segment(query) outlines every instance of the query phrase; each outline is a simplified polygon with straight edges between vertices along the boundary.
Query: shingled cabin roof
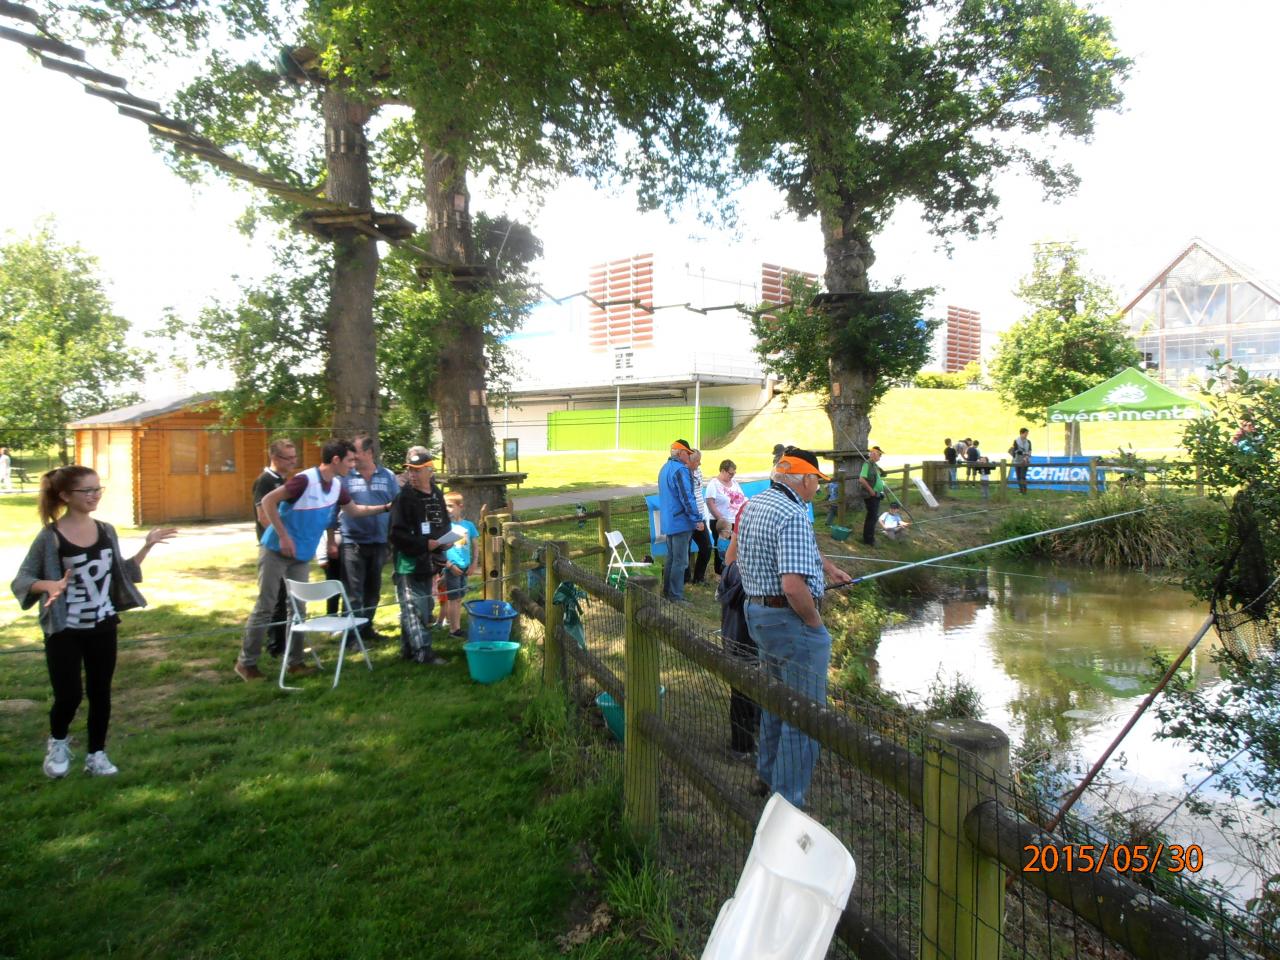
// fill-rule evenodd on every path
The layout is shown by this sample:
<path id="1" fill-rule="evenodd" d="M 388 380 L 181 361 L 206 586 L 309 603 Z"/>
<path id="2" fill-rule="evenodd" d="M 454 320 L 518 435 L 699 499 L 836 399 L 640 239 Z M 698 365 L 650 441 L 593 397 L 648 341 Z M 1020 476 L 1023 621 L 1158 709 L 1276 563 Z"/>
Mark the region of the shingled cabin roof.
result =
<path id="1" fill-rule="evenodd" d="M 188 407 L 196 407 L 217 400 L 217 393 L 193 393 L 142 402 L 91 416 L 69 424 L 68 429 L 102 426 L 123 426 L 140 425 L 148 421 Z"/>

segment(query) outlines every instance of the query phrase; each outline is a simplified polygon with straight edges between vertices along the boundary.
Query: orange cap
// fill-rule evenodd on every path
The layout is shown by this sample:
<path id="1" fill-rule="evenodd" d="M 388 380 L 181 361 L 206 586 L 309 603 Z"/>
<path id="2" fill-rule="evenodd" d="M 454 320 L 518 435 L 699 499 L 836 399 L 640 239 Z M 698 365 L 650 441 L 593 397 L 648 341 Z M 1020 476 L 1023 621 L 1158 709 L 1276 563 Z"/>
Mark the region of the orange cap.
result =
<path id="1" fill-rule="evenodd" d="M 688 452 L 692 452 L 692 448 L 683 440 L 676 440 L 671 445 L 671 450 L 678 450 Z"/>
<path id="2" fill-rule="evenodd" d="M 776 471 L 793 475 L 815 474 L 824 481 L 831 479 L 828 475 L 822 473 L 816 466 L 797 456 L 788 455 L 780 458 L 774 466 Z"/>

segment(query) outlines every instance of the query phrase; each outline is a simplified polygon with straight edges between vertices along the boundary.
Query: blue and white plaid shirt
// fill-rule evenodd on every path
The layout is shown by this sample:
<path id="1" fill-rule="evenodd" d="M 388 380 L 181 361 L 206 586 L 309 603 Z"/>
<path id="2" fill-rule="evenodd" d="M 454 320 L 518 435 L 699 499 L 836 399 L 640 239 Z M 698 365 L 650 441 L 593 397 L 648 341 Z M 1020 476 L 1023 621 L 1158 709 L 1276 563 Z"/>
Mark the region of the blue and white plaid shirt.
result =
<path id="1" fill-rule="evenodd" d="M 789 573 L 803 576 L 810 591 L 815 598 L 823 596 L 825 581 L 822 560 L 815 533 L 806 508 L 798 495 L 784 485 L 774 482 L 770 488 L 747 501 L 739 518 L 738 535 L 738 564 L 744 589 L 748 596 L 777 596 L 783 594 L 781 575 Z"/>

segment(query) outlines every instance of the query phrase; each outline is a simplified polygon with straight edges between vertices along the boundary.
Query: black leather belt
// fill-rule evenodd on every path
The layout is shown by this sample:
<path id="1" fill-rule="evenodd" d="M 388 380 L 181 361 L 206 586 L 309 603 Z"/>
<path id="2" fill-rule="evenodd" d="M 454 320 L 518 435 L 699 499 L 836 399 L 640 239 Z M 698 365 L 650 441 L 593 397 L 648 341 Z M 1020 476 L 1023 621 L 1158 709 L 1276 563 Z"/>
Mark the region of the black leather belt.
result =
<path id="1" fill-rule="evenodd" d="M 785 608 L 790 606 L 790 605 L 785 595 L 771 595 L 767 596 L 747 596 L 747 602 L 774 608 Z"/>

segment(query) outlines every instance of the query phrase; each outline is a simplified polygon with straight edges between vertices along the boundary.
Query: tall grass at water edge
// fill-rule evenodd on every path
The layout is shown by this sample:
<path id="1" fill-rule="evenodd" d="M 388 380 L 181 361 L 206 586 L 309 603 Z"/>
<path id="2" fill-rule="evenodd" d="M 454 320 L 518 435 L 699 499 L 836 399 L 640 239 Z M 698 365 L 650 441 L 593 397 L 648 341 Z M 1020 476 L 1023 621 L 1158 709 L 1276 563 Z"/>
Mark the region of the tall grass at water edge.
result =
<path id="1" fill-rule="evenodd" d="M 1050 559 L 1103 567 L 1125 567 L 1147 571 L 1162 569 L 1177 572 L 1196 564 L 1209 545 L 1221 539 L 1227 514 L 1220 504 L 1207 500 L 1129 489 L 1115 489 L 1092 499 L 1079 501 L 1066 516 L 1041 504 L 1007 514 L 993 532 L 993 540 L 1002 540 L 1065 525 L 1110 517 L 1114 519 L 1004 546 L 1003 551 L 1007 556 L 1029 559 Z"/>

